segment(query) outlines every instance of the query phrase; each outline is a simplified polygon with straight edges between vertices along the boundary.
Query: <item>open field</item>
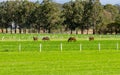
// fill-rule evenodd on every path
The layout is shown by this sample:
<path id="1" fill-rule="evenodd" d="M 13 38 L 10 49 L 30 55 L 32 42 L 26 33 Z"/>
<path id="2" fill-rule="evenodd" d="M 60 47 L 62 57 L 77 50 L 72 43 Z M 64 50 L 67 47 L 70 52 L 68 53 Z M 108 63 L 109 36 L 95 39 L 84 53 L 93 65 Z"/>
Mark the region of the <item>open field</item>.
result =
<path id="1" fill-rule="evenodd" d="M 44 51 L 72 51 L 89 50 L 120 50 L 120 35 L 79 35 L 71 34 L 73 35 L 67 34 L 0 34 L 0 52 L 6 52 L 10 51 L 8 52 L 19 51 L 37 51 L 37 52 L 41 50 Z M 76 42 L 72 42 L 68 43 L 67 40 L 70 36 L 72 36 L 76 37 L 77 41 Z M 41 39 L 46 36 L 50 37 L 50 41 L 42 41 Z M 94 36 L 95 40 L 96 41 L 90 41 L 88 40 L 89 36 Z M 33 36 L 36 36 L 40 39 L 37 41 L 33 41 Z M 41 44 L 41 48 L 40 46 Z M 62 48 L 61 46 L 62 44 Z"/>
<path id="2" fill-rule="evenodd" d="M 39 39 L 40 42 L 42 38 L 46 36 L 50 37 L 51 41 L 65 41 L 71 36 L 77 37 L 75 38 L 78 40 L 88 40 L 89 36 L 94 36 L 95 38 L 95 40 L 120 40 L 120 35 L 85 35 L 77 34 L 79 35 L 73 34 L 0 34 L 0 41 L 33 41 L 33 36 L 37 36 Z"/>
<path id="3" fill-rule="evenodd" d="M 119 75 L 120 73 L 120 35 L 80 35 L 56 34 L 58 35 L 52 34 L 11 34 L 0 34 L 0 75 Z M 77 39 L 77 41 L 75 42 L 67 42 L 67 39 L 71 36 L 75 36 Z M 45 37 L 43 36 L 48 36 L 52 39 L 49 41 L 41 41 L 42 37 Z M 95 38 L 95 40 L 93 41 L 89 41 L 88 38 L 90 36 L 94 36 Z M 39 40 L 37 41 L 33 41 L 33 36 L 35 36 L 39 37 Z"/>
<path id="4" fill-rule="evenodd" d="M 92 51 L 74 52 L 76 51 L 72 52 L 41 52 L 43 53 L 35 52 L 0 52 L 0 75 L 119 75 L 120 73 L 120 51 L 113 51 L 115 50 L 108 51 L 106 50 L 99 52 L 95 50 L 96 51 Z"/>

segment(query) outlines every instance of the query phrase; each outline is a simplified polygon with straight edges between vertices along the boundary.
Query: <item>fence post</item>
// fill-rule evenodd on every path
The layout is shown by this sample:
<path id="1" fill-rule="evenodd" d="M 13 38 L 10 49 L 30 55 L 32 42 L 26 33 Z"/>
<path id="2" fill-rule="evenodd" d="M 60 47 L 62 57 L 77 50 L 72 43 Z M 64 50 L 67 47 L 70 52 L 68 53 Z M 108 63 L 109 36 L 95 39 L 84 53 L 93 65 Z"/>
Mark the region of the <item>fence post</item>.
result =
<path id="1" fill-rule="evenodd" d="M 21 44 L 19 44 L 19 52 L 21 52 Z"/>
<path id="2" fill-rule="evenodd" d="M 80 43 L 80 53 L 82 50 L 82 45 Z"/>
<path id="3" fill-rule="evenodd" d="M 60 46 L 61 51 L 61 53 L 63 49 L 62 46 L 62 42 Z"/>
<path id="4" fill-rule="evenodd" d="M 4 39 L 4 35 L 2 38 L 2 42 Z"/>
<path id="5" fill-rule="evenodd" d="M 98 44 L 99 52 L 101 49 L 101 47 L 100 43 Z"/>
<path id="6" fill-rule="evenodd" d="M 117 42 L 117 50 L 119 50 L 119 44 Z"/>
<path id="7" fill-rule="evenodd" d="M 39 51 L 41 52 L 42 45 L 40 43 L 40 50 Z"/>

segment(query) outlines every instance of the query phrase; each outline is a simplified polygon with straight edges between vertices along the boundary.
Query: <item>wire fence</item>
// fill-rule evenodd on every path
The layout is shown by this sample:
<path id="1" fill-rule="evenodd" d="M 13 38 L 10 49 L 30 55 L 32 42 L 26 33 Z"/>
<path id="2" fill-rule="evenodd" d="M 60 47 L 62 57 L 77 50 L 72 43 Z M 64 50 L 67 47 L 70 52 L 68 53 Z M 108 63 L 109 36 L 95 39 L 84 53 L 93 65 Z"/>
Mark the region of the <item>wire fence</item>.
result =
<path id="1" fill-rule="evenodd" d="M 32 45 L 34 44 L 5 44 L 0 46 L 0 52 L 12 52 L 19 51 L 17 52 L 28 51 L 36 51 L 40 52 L 47 51 L 62 51 L 60 52 L 65 51 L 77 51 L 92 50 L 99 50 L 97 51 L 106 50 L 120 50 L 120 44 L 118 43 L 114 44 L 116 43 L 112 44 L 113 43 L 109 44 L 106 44 L 108 45 L 100 43 L 92 44 L 67 44 L 63 43 L 57 44 L 45 44 L 39 43 L 41 44 Z"/>

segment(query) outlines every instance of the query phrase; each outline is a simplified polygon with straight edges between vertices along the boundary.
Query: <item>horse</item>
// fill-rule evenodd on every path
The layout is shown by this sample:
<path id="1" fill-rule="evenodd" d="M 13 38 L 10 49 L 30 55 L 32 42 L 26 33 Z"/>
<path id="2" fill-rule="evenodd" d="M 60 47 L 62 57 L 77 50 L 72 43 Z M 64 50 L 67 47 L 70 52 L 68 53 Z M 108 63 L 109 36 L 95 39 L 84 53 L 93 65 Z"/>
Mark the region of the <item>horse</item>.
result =
<path id="1" fill-rule="evenodd" d="M 36 41 L 38 40 L 38 37 L 33 37 L 33 40 Z"/>
<path id="2" fill-rule="evenodd" d="M 94 37 L 89 37 L 89 41 L 95 40 L 94 39 Z"/>
<path id="3" fill-rule="evenodd" d="M 76 39 L 75 37 L 69 37 L 68 40 L 68 42 L 70 42 L 74 41 L 75 43 Z"/>
<path id="4" fill-rule="evenodd" d="M 42 39 L 43 41 L 47 41 L 51 39 L 48 37 L 43 37 Z"/>

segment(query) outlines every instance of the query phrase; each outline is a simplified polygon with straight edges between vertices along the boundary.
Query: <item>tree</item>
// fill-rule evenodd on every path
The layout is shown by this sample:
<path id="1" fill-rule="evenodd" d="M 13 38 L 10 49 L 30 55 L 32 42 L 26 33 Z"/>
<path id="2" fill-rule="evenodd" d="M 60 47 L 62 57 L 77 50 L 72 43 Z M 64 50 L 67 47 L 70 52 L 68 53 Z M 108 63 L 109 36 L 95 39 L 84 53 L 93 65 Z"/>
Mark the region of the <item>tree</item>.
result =
<path id="1" fill-rule="evenodd" d="M 112 14 L 112 19 L 114 23 L 115 19 L 117 16 L 119 12 L 118 8 L 116 6 L 109 4 L 108 4 L 104 6 L 104 9 Z"/>
<path id="2" fill-rule="evenodd" d="M 101 18 L 102 8 L 101 4 L 99 0 L 92 0 L 88 1 L 90 2 L 91 9 L 90 10 L 91 14 L 90 12 L 90 18 L 89 18 L 92 26 L 93 28 L 93 34 L 97 33 L 96 32 L 96 28 L 99 23 L 101 23 Z"/>
<path id="3" fill-rule="evenodd" d="M 38 33 L 40 33 L 41 22 L 40 19 L 41 19 L 40 16 L 41 11 L 39 10 L 41 10 L 41 6 L 38 1 L 34 3 L 34 7 L 35 7 L 33 11 L 31 12 L 29 17 L 28 20 L 29 23 L 27 24 L 31 25 L 28 27 L 33 28 L 38 30 Z"/>
<path id="4" fill-rule="evenodd" d="M 104 6 L 104 9 L 107 13 L 105 18 L 109 17 L 107 18 L 109 18 L 108 21 L 105 22 L 109 23 L 107 25 L 108 30 L 107 31 L 111 33 L 111 34 L 115 32 L 117 35 L 118 27 L 119 29 L 118 25 L 119 24 L 115 21 L 120 18 L 116 17 L 118 16 L 119 11 L 117 7 L 113 5 L 109 4 L 108 4 Z M 107 14 L 110 14 L 108 17 Z"/>
<path id="5" fill-rule="evenodd" d="M 70 1 L 69 3 L 65 3 L 63 6 L 63 12 L 65 20 L 64 19 L 64 24 L 68 26 L 67 27 L 71 30 L 71 35 L 72 33 L 72 31 L 79 27 L 81 28 L 81 26 L 82 22 L 81 24 L 83 12 L 84 10 L 83 11 L 84 8 L 82 2 L 82 1 L 77 0 L 75 1 Z"/>
<path id="6" fill-rule="evenodd" d="M 97 27 L 97 32 L 100 34 L 108 34 L 106 33 L 111 31 L 109 30 L 108 29 L 108 24 L 112 22 L 112 14 L 109 12 L 103 9 L 103 12 L 101 17 L 102 21 L 101 22 Z"/>
<path id="7" fill-rule="evenodd" d="M 61 23 L 61 12 L 57 5 L 55 4 L 57 3 L 55 3 L 50 0 L 43 0 L 42 5 L 41 3 L 41 8 L 40 12 L 41 10 L 40 16 L 42 25 L 43 23 L 44 25 L 43 26 L 44 30 L 48 30 L 48 34 L 49 32 L 50 34 L 52 29 L 56 29 Z"/>
<path id="8" fill-rule="evenodd" d="M 5 2 L 1 2 L 0 5 L 0 26 L 2 33 L 4 33 L 3 28 L 5 28 L 5 25 L 4 25 L 6 21 L 5 18 L 5 12 L 6 14 L 5 7 Z"/>
<path id="9" fill-rule="evenodd" d="M 20 34 L 23 27 L 24 29 L 25 34 L 26 32 L 26 28 L 29 28 L 30 26 L 30 22 L 29 18 L 31 18 L 30 15 L 33 11 L 34 11 L 35 7 L 33 2 L 25 1 L 19 1 L 18 4 L 18 8 L 16 10 L 16 18 L 15 22 L 19 25 L 19 32 Z"/>

